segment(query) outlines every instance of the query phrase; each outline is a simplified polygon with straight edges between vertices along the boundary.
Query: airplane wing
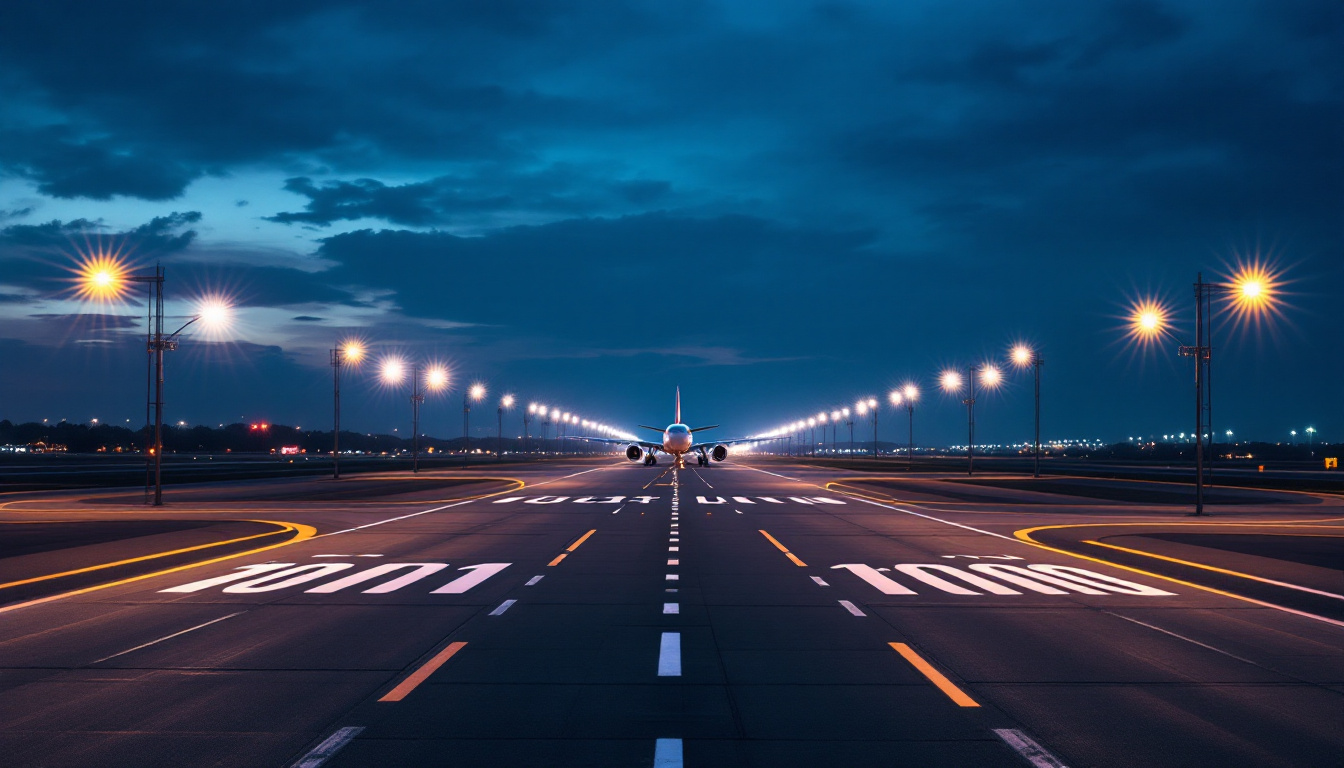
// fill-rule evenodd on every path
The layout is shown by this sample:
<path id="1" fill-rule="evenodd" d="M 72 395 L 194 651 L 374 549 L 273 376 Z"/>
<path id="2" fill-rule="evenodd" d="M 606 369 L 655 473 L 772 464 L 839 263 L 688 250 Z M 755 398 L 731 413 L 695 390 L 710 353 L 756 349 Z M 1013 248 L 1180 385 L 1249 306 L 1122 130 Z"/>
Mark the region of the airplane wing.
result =
<path id="1" fill-rule="evenodd" d="M 755 442 L 760 442 L 760 438 L 738 438 L 740 439 L 719 440 L 704 442 L 694 443 L 689 450 L 693 451 L 698 450 L 711 448 L 716 445 L 725 445 L 725 446 L 744 443 Z"/>
<path id="2" fill-rule="evenodd" d="M 631 445 L 637 445 L 649 450 L 663 451 L 663 446 L 661 442 L 657 442 L 611 438 L 600 437 L 578 436 L 570 435 L 563 438 L 565 439 L 582 440 L 609 444 L 626 446 Z"/>

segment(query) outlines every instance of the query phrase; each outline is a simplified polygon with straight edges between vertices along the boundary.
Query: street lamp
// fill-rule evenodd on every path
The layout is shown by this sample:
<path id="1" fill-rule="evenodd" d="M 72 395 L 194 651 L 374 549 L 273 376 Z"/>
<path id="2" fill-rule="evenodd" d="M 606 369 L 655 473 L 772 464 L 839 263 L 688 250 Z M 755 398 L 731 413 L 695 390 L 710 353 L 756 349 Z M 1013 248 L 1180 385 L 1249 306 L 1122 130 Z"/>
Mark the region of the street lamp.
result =
<path id="1" fill-rule="evenodd" d="M 1309 451 L 1309 457 L 1314 459 L 1313 437 L 1317 430 L 1313 427 L 1309 426 L 1305 430 L 1308 439 Z"/>
<path id="2" fill-rule="evenodd" d="M 502 416 L 505 409 L 511 409 L 515 402 L 515 397 L 511 394 L 506 394 L 501 399 L 497 410 L 498 416 L 497 456 L 497 460 L 502 460 L 503 445 L 502 440 Z"/>
<path id="3" fill-rule="evenodd" d="M 228 325 L 232 311 L 229 302 L 221 297 L 206 296 L 197 300 L 194 314 L 178 329 L 169 335 L 164 333 L 164 268 L 156 264 L 152 275 L 131 275 L 122 261 L 114 254 L 99 254 L 89 255 L 78 267 L 77 294 L 83 298 L 104 303 L 119 300 L 126 290 L 126 282 L 148 283 L 150 294 L 148 305 L 147 350 L 153 357 L 154 446 L 151 450 L 154 491 L 152 505 L 162 507 L 162 435 L 164 368 L 163 352 L 178 349 L 177 337 L 189 326 L 199 321 L 210 330 L 220 330 Z"/>
<path id="4" fill-rule="evenodd" d="M 1209 453 L 1213 453 L 1214 431 L 1211 424 L 1211 396 L 1212 302 L 1215 295 L 1231 296 L 1231 310 L 1242 319 L 1254 320 L 1277 310 L 1276 273 L 1256 262 L 1237 269 L 1230 282 L 1206 284 L 1200 271 L 1193 285 L 1196 309 L 1194 345 L 1180 345 L 1178 354 L 1193 358 L 1195 377 L 1195 429 L 1192 435 L 1195 445 L 1195 479 L 1196 489 L 1195 516 L 1203 515 L 1203 500 L 1205 481 L 1205 440 L 1207 436 Z M 1146 301 L 1136 306 L 1132 315 L 1130 335 L 1143 342 L 1154 340 L 1166 332 L 1166 311 L 1154 302 Z"/>
<path id="5" fill-rule="evenodd" d="M 1043 361 L 1040 355 L 1033 349 L 1023 344 L 1019 344 L 1012 349 L 1011 356 L 1012 362 L 1020 368 L 1030 366 L 1033 372 L 1034 394 L 1034 440 L 1033 457 L 1034 477 L 1039 478 L 1040 442 L 1040 386 L 1041 368 Z"/>
<path id="6" fill-rule="evenodd" d="M 340 405 L 340 376 L 342 367 L 347 364 L 356 365 L 363 359 L 365 351 L 360 343 L 353 341 L 348 341 L 330 350 L 330 359 L 333 370 L 334 404 L 333 459 L 333 479 L 340 479 L 339 460 Z"/>
<path id="7" fill-rule="evenodd" d="M 464 425 L 464 452 L 463 467 L 468 465 L 470 453 L 469 420 L 470 406 L 473 401 L 479 402 L 486 396 L 487 390 L 484 384 L 478 382 L 471 385 L 464 393 L 463 405 Z"/>
<path id="8" fill-rule="evenodd" d="M 915 403 L 919 396 L 919 388 L 912 383 L 904 385 L 900 391 L 894 390 L 890 393 L 889 398 L 892 405 L 897 407 L 903 404 L 907 409 L 909 432 L 909 439 L 907 453 L 907 471 L 913 471 L 913 413 Z"/>
<path id="9" fill-rule="evenodd" d="M 825 436 L 827 420 L 827 414 L 823 411 L 817 414 L 816 419 L 818 424 L 821 425 L 821 433 L 822 431 L 821 443 L 824 453 Z M 834 436 L 834 426 L 838 420 L 839 412 L 833 412 L 831 418 L 832 430 Z M 838 439 L 833 436 L 832 445 L 832 456 L 837 452 L 836 443 Z"/>
<path id="10" fill-rule="evenodd" d="M 878 415 L 878 401 L 875 397 L 870 397 L 865 400 L 860 402 L 871 412 L 873 423 L 873 457 L 878 458 L 878 427 L 877 423 Z"/>
<path id="11" fill-rule="evenodd" d="M 967 407 L 968 419 L 968 443 L 967 447 L 968 467 L 968 475 L 973 474 L 975 420 L 974 415 L 974 408 L 976 400 L 977 373 L 981 387 L 988 389 L 998 386 L 1002 380 L 1002 374 L 995 366 L 985 363 L 969 366 L 966 379 L 968 387 L 967 397 L 963 401 Z M 958 372 L 948 369 L 941 376 L 941 386 L 947 393 L 955 393 L 961 390 L 962 378 Z"/>
<path id="12" fill-rule="evenodd" d="M 530 428 L 531 418 L 537 414 L 538 410 L 538 404 L 534 402 L 529 404 L 527 409 L 523 412 L 524 436 L 524 444 L 523 448 L 524 452 L 530 455 Z"/>
<path id="13" fill-rule="evenodd" d="M 410 368 L 409 376 L 412 386 L 411 400 L 413 416 L 412 432 L 413 436 L 413 473 L 418 473 L 419 437 L 419 410 L 425 398 L 421 390 L 421 367 L 419 363 L 413 363 Z M 380 367 L 380 378 L 385 385 L 392 386 L 400 385 L 407 377 L 406 362 L 399 357 L 389 357 L 384 359 Z M 423 383 L 425 391 L 438 392 L 446 389 L 449 383 L 449 373 L 443 365 L 431 364 L 424 370 Z"/>
<path id="14" fill-rule="evenodd" d="M 809 417 L 807 421 L 810 431 L 810 455 L 815 458 L 816 434 L 817 417 Z"/>

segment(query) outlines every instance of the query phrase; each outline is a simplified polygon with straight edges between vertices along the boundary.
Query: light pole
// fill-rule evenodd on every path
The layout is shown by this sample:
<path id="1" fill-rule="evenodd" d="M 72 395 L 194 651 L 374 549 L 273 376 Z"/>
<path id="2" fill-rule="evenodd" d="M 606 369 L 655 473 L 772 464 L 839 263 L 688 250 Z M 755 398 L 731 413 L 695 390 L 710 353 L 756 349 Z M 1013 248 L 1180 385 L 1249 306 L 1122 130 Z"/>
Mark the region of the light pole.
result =
<path id="1" fill-rule="evenodd" d="M 538 406 L 536 403 L 530 403 L 527 409 L 523 414 L 523 421 L 525 433 L 524 438 L 524 453 L 530 454 L 530 432 L 529 430 L 531 419 L 537 412 Z"/>
<path id="2" fill-rule="evenodd" d="M 968 467 L 968 475 L 973 474 L 975 422 L 974 409 L 976 398 L 977 374 L 983 388 L 992 388 L 1001 382 L 1001 374 L 995 366 L 988 364 L 968 366 L 966 381 L 968 389 L 967 396 L 963 401 L 967 407 L 968 421 L 968 443 L 967 447 Z M 949 370 L 942 374 L 941 383 L 944 390 L 951 393 L 960 391 L 962 384 L 962 376 L 955 371 Z"/>
<path id="3" fill-rule="evenodd" d="M 847 407 L 844 407 L 841 412 L 845 420 L 848 427 L 850 440 L 849 443 L 849 450 L 851 454 L 853 453 L 854 441 L 854 421 L 851 410 Z"/>
<path id="4" fill-rule="evenodd" d="M 486 387 L 481 383 L 474 383 L 464 392 L 463 405 L 464 427 L 464 450 L 463 467 L 468 466 L 470 453 L 469 420 L 470 406 L 473 401 L 479 402 L 487 395 Z"/>
<path id="5" fill-rule="evenodd" d="M 1043 360 L 1037 352 L 1028 346 L 1019 344 L 1013 348 L 1011 355 L 1012 362 L 1019 367 L 1030 366 L 1033 372 L 1034 394 L 1034 444 L 1033 457 L 1034 477 L 1039 478 L 1040 444 L 1040 391 L 1041 369 Z"/>
<path id="6" fill-rule="evenodd" d="M 1309 451 L 1309 458 L 1314 458 L 1313 438 L 1316 431 L 1314 427 L 1309 426 L 1305 430 L 1308 439 Z"/>
<path id="7" fill-rule="evenodd" d="M 413 473 L 418 473 L 419 439 L 419 410 L 425 399 L 421 389 L 421 366 L 419 362 L 412 364 L 410 371 L 412 415 L 413 451 Z M 403 359 L 396 357 L 386 357 L 380 367 L 380 378 L 385 385 L 396 386 L 404 382 L 407 376 L 406 365 Z M 443 365 L 432 364 L 424 370 L 424 387 L 426 391 L 437 392 L 446 389 L 449 382 L 449 373 Z"/>
<path id="8" fill-rule="evenodd" d="M 814 458 L 816 449 L 816 427 L 817 421 L 816 417 L 809 417 L 808 421 L 808 425 L 810 429 L 810 448 L 809 455 Z"/>
<path id="9" fill-rule="evenodd" d="M 1196 498 L 1194 515 L 1203 516 L 1205 476 L 1205 439 L 1209 441 L 1210 453 L 1213 446 L 1213 431 L 1210 423 L 1211 407 L 1211 390 L 1209 384 L 1209 374 L 1211 359 L 1211 327 L 1212 301 L 1215 294 L 1232 296 L 1232 309 L 1244 319 L 1255 319 L 1276 309 L 1275 272 L 1257 263 L 1239 268 L 1230 283 L 1205 283 L 1201 271 L 1193 285 L 1196 309 L 1194 345 L 1180 345 L 1179 354 L 1194 359 L 1195 407 L 1195 429 L 1192 435 L 1195 445 L 1195 472 Z M 1165 308 L 1150 300 L 1141 302 L 1133 309 L 1130 336 L 1142 342 L 1153 341 L 1168 333 Z"/>
<path id="10" fill-rule="evenodd" d="M 81 297 L 101 302 L 117 301 L 124 292 L 129 281 L 149 284 L 149 301 L 147 305 L 147 352 L 152 355 L 153 373 L 154 446 L 150 451 L 152 461 L 146 475 L 152 474 L 154 488 L 152 506 L 162 506 L 162 435 L 164 372 L 164 352 L 178 349 L 177 336 L 198 320 L 217 329 L 227 325 L 231 310 L 228 302 L 218 297 L 203 297 L 197 300 L 197 312 L 172 334 L 164 333 L 164 291 L 165 269 L 156 264 L 152 275 L 127 275 L 126 266 L 114 256 L 99 254 L 85 259 L 79 266 L 78 292 Z"/>
<path id="11" fill-rule="evenodd" d="M 913 415 L 915 403 L 919 396 L 919 389 L 913 384 L 906 384 L 900 391 L 894 390 L 890 394 L 889 398 L 893 406 L 905 405 L 907 411 L 909 435 L 907 453 L 907 471 L 913 471 L 913 450 L 914 446 L 913 433 Z"/>
<path id="12" fill-rule="evenodd" d="M 873 424 L 873 457 L 877 459 L 878 453 L 878 427 L 877 423 L 878 415 L 878 402 L 876 398 L 870 397 L 865 400 L 860 400 L 860 406 L 867 408 L 871 412 Z"/>
<path id="13" fill-rule="evenodd" d="M 330 350 L 330 359 L 333 370 L 334 402 L 333 459 L 333 479 L 340 480 L 339 455 L 340 409 L 340 392 L 341 370 L 345 364 L 357 365 L 362 359 L 364 354 L 364 348 L 356 342 L 347 342 Z"/>
<path id="14" fill-rule="evenodd" d="M 497 451 L 497 461 L 502 459 L 503 448 L 502 437 L 502 416 L 505 409 L 510 409 L 514 406 L 515 399 L 512 394 L 506 394 L 500 401 L 497 412 L 498 416 Z"/>

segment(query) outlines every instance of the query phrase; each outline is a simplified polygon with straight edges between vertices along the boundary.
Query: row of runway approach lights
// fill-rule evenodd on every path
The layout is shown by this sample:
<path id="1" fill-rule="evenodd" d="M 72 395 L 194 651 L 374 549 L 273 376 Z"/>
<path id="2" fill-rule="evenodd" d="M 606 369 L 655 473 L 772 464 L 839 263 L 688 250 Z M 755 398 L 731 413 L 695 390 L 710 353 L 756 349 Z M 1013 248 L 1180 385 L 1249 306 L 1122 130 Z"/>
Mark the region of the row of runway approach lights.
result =
<path id="1" fill-rule="evenodd" d="M 793 453 L 795 434 L 800 445 L 805 432 L 809 439 L 809 455 L 816 456 L 817 430 L 821 429 L 821 444 L 825 443 L 825 429 L 831 427 L 833 452 L 838 442 L 838 430 L 841 424 L 848 425 L 850 449 L 854 449 L 854 429 L 856 420 L 871 420 L 873 440 L 872 456 L 878 456 L 878 418 L 881 404 L 875 396 L 859 397 L 853 406 L 821 411 L 756 436 L 763 440 L 779 440 L 785 442 L 785 452 Z M 942 371 L 938 377 L 939 389 L 950 395 L 964 395 L 963 402 L 967 406 L 968 429 L 967 457 L 969 474 L 974 473 L 975 405 L 978 391 L 997 389 L 1004 381 L 1004 372 L 995 364 L 989 361 L 967 367 L 964 374 L 959 370 L 950 368 Z M 1034 473 L 1039 477 L 1040 437 L 1040 373 L 1043 360 L 1036 350 L 1025 344 L 1016 344 L 1009 353 L 1009 361 L 1019 369 L 1029 369 L 1033 375 L 1035 412 Z M 890 391 L 886 399 L 894 409 L 906 411 L 908 431 L 907 468 L 913 467 L 914 441 L 914 410 L 921 393 L 919 386 L 912 381 Z"/>
<path id="2" fill-rule="evenodd" d="M 378 381 L 385 387 L 397 388 L 410 384 L 411 389 L 413 449 L 412 456 L 412 472 L 418 472 L 419 444 L 419 413 L 427 394 L 443 394 L 450 389 L 451 375 L 447 365 L 439 362 L 409 362 L 399 355 L 384 355 L 376 363 Z M 596 420 L 533 401 L 522 413 L 524 452 L 528 451 L 531 425 L 537 422 L 541 429 L 540 440 L 548 439 L 550 428 L 554 425 L 556 438 L 565 439 L 570 429 L 576 427 L 582 428 L 586 434 L 600 434 L 633 441 L 637 437 Z M 368 352 L 364 344 L 358 341 L 347 341 L 331 350 L 335 403 L 333 454 L 334 476 L 339 479 L 340 389 L 342 369 L 348 366 L 358 366 L 367 358 Z M 483 382 L 474 382 L 463 390 L 463 417 L 464 463 L 470 452 L 470 414 L 474 405 L 479 406 L 487 397 L 489 391 Z M 519 405 L 515 394 L 504 393 L 497 402 L 497 428 L 496 459 L 503 456 L 503 422 L 505 414 Z"/>

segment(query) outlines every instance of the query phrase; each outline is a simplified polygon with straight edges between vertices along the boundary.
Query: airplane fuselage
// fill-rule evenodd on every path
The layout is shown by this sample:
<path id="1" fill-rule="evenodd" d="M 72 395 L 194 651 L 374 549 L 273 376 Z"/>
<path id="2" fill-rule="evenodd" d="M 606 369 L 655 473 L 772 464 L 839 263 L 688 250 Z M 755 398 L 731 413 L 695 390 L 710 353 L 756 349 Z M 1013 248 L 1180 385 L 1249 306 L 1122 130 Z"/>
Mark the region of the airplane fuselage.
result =
<path id="1" fill-rule="evenodd" d="M 690 451 L 693 444 L 693 438 L 690 428 L 684 424 L 676 423 L 667 427 L 663 434 L 662 445 L 663 451 L 671 455 L 679 457 Z"/>

